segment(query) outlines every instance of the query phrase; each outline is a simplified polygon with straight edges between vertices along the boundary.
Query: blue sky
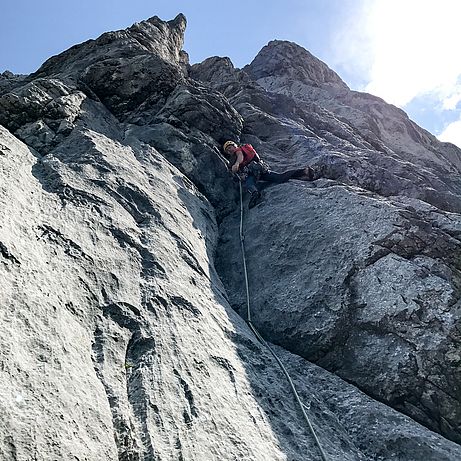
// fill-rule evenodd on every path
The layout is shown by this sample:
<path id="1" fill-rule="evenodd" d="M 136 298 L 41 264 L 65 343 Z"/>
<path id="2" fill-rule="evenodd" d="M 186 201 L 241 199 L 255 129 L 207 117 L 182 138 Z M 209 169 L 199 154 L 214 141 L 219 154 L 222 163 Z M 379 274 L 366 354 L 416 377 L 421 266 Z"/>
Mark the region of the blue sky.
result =
<path id="1" fill-rule="evenodd" d="M 262 47 L 272 39 L 284 39 L 296 42 L 324 61 L 339 74 L 352 89 L 371 92 L 404 109 L 416 122 L 436 135 L 461 145 L 461 56 L 458 50 L 457 22 L 461 16 L 461 2 L 457 0 L 276 0 L 236 0 L 224 2 L 204 0 L 134 0 L 130 2 L 118 0 L 81 0 L 75 1 L 41 0 L 2 0 L 0 23 L 0 72 L 8 69 L 15 73 L 29 73 L 37 69 L 48 57 L 57 54 L 75 44 L 98 36 L 105 31 L 125 28 L 136 22 L 156 15 L 165 20 L 173 19 L 180 11 L 186 15 L 188 22 L 184 47 L 193 63 L 214 55 L 229 56 L 238 68 L 250 62 Z"/>

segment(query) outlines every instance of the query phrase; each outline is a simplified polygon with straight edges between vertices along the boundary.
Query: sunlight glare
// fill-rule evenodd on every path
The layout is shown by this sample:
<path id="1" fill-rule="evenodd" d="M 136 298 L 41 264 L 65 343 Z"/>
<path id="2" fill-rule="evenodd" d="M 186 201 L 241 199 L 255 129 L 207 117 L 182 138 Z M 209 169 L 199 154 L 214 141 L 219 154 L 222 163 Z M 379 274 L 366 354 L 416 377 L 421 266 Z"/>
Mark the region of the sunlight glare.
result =
<path id="1" fill-rule="evenodd" d="M 436 2 L 429 0 L 376 0 L 369 14 L 367 28 L 370 34 L 373 57 L 370 73 L 370 81 L 365 90 L 382 97 L 387 101 L 402 107 L 419 95 L 435 92 L 444 99 L 453 98 L 453 94 L 459 92 L 456 88 L 458 77 L 461 73 L 461 61 L 459 57 L 459 19 L 461 15 L 461 2 L 457 0 L 440 0 Z"/>

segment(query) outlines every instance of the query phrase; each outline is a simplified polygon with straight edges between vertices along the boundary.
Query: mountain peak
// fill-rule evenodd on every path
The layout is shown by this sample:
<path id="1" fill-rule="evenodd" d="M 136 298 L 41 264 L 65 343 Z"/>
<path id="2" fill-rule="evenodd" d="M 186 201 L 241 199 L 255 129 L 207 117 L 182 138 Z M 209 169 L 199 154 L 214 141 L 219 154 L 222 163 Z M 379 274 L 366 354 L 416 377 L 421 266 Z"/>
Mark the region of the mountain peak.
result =
<path id="1" fill-rule="evenodd" d="M 344 88 L 348 88 L 339 76 L 323 62 L 298 44 L 289 41 L 281 40 L 273 40 L 268 43 L 258 54 L 250 64 L 243 69 L 255 79 L 270 77 L 287 77 L 295 79 L 305 83 L 324 85 L 332 85 Z"/>
<path id="2" fill-rule="evenodd" d="M 184 35 L 187 23 L 185 16 L 180 12 L 173 20 L 163 21 L 157 15 L 148 19 L 134 24 L 128 28 L 111 32 L 107 32 L 96 38 L 74 46 L 56 56 L 50 57 L 33 76 L 42 76 L 60 73 L 75 74 L 92 64 L 102 60 L 126 58 L 146 54 L 154 54 L 166 61 L 175 64 L 183 63 L 185 54 L 182 49 L 184 42 Z"/>

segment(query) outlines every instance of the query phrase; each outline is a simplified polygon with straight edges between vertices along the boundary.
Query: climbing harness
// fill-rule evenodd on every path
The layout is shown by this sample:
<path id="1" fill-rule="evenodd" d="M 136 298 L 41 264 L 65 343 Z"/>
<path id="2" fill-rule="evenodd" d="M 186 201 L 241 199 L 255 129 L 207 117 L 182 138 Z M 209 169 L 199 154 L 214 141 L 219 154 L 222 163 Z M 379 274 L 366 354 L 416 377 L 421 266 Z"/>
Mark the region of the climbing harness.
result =
<path id="1" fill-rule="evenodd" d="M 313 426 L 305 410 L 306 406 L 302 402 L 294 384 L 287 370 L 280 359 L 252 323 L 251 315 L 249 285 L 245 252 L 243 226 L 243 219 L 244 213 L 243 202 L 242 181 L 239 179 L 240 197 L 240 239 L 243 265 L 245 282 L 247 306 L 247 323 L 261 344 L 269 351 L 276 361 L 285 375 L 290 385 L 291 389 L 300 408 L 304 418 L 319 450 L 323 461 L 328 461 L 325 453 L 316 434 Z"/>

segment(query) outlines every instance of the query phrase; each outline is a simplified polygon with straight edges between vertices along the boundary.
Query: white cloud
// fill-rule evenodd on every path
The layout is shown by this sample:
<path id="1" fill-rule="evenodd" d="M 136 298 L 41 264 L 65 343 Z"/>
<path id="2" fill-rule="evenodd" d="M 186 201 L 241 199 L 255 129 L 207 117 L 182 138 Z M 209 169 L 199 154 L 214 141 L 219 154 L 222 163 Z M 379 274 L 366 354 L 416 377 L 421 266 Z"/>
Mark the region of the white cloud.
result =
<path id="1" fill-rule="evenodd" d="M 332 51 L 333 55 L 330 62 L 335 67 L 341 68 L 351 75 L 359 75 L 365 79 L 369 78 L 369 74 L 373 58 L 373 50 L 370 44 L 371 31 L 368 30 L 368 18 L 371 13 L 370 7 L 374 4 L 365 0 L 359 0 L 359 4 L 353 9 L 349 10 L 348 15 L 342 17 L 338 26 L 334 33 Z"/>
<path id="2" fill-rule="evenodd" d="M 447 142 L 451 142 L 461 148 L 461 119 L 448 125 L 442 133 L 437 137 L 442 141 Z"/>
<path id="3" fill-rule="evenodd" d="M 445 110 L 456 110 L 458 103 L 461 102 L 461 86 L 458 86 L 454 88 L 449 96 L 444 98 L 442 104 L 442 108 Z"/>
<path id="4" fill-rule="evenodd" d="M 342 55 L 337 57 L 336 64 L 350 69 L 350 65 L 356 65 L 359 71 L 366 74 L 369 82 L 364 90 L 379 96 L 389 102 L 402 107 L 418 96 L 430 94 L 435 94 L 443 106 L 452 109 L 461 99 L 461 87 L 456 85 L 461 74 L 461 60 L 459 56 L 459 20 L 461 16 L 461 0 L 361 0 L 361 11 L 344 24 L 337 38 L 338 51 Z M 344 63 L 349 60 L 349 65 Z"/>

